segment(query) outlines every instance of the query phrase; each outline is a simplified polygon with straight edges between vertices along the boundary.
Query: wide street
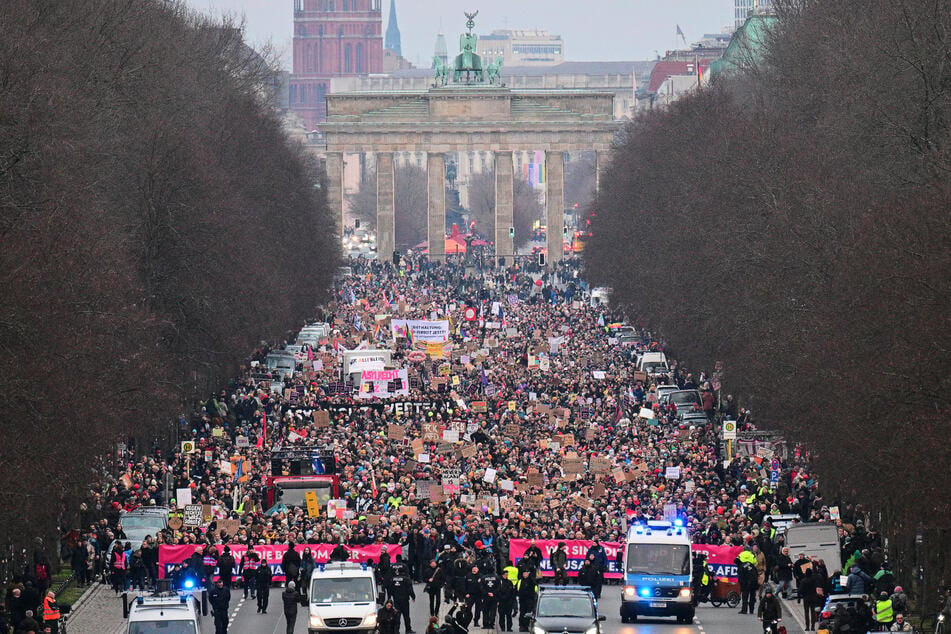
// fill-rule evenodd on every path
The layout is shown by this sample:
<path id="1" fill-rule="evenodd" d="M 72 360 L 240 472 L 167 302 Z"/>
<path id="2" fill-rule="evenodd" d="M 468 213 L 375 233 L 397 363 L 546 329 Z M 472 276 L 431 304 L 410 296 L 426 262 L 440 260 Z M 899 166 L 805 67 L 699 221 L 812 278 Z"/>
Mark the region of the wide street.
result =
<path id="1" fill-rule="evenodd" d="M 602 624 L 602 634 L 758 634 L 762 630 L 755 617 L 739 615 L 737 610 L 722 606 L 716 609 L 705 604 L 698 609 L 693 625 L 678 625 L 674 619 L 650 619 L 640 618 L 636 624 L 622 624 L 619 616 L 620 586 L 605 586 L 599 606 L 599 612 L 608 618 Z M 285 622 L 281 607 L 280 588 L 272 588 L 268 613 L 264 615 L 256 613 L 256 602 L 240 600 L 241 592 L 237 591 L 232 602 L 232 622 L 228 630 L 229 634 L 268 634 L 284 632 Z M 428 620 L 428 598 L 422 591 L 422 584 L 416 584 L 417 600 L 412 603 L 412 624 L 415 631 L 423 634 Z M 302 609 L 299 613 L 295 630 L 296 634 L 307 634 L 305 613 Z M 784 621 L 789 634 L 799 634 L 803 631 L 790 615 Z M 470 627 L 471 634 L 477 634 L 490 631 L 479 628 Z M 210 626 L 213 622 L 209 616 L 206 620 Z"/>

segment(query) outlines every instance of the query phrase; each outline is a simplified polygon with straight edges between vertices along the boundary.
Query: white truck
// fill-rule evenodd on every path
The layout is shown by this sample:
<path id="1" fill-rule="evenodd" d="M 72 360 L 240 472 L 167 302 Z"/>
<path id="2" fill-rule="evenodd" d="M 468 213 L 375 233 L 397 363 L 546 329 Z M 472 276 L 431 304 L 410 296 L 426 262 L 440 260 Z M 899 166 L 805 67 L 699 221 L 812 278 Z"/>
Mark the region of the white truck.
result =
<path id="1" fill-rule="evenodd" d="M 127 634 L 153 634 L 157 632 L 164 634 L 198 634 L 202 633 L 201 622 L 201 607 L 198 598 L 189 593 L 164 592 L 148 596 L 139 596 L 134 599 L 129 607 Z"/>
<path id="2" fill-rule="evenodd" d="M 370 634 L 375 631 L 377 623 L 377 588 L 373 571 L 364 565 L 352 562 L 333 562 L 325 564 L 319 564 L 312 574 L 310 584 L 308 634 L 324 633 L 331 631 L 352 634 Z"/>
<path id="3" fill-rule="evenodd" d="M 675 616 L 679 623 L 691 623 L 694 616 L 691 585 L 692 573 L 692 558 L 690 537 L 683 521 L 678 519 L 673 522 L 663 521 L 650 521 L 630 526 L 624 543 L 623 572 L 623 586 L 620 614 L 623 623 L 635 622 L 638 616 Z"/>

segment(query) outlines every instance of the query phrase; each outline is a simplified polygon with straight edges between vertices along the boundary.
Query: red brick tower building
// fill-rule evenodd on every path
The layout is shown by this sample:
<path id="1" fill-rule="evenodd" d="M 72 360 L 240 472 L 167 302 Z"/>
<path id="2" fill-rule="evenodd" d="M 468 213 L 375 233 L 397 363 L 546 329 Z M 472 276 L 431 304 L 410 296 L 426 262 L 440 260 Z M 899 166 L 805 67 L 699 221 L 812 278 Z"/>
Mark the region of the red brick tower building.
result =
<path id="1" fill-rule="evenodd" d="M 308 130 L 314 129 L 316 123 L 326 119 L 325 96 L 330 89 L 330 79 L 339 76 L 364 75 L 381 72 L 383 65 L 383 48 L 381 0 L 294 0 L 293 68 L 289 88 L 290 109 L 302 117 Z"/>

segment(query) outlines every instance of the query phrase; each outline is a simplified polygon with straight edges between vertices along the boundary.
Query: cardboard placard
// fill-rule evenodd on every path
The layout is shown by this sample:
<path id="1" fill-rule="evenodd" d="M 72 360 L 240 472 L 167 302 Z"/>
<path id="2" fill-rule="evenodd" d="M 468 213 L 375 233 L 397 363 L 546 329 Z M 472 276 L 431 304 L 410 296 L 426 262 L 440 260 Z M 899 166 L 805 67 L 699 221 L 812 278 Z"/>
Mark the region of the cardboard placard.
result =
<path id="1" fill-rule="evenodd" d="M 468 444 L 462 448 L 461 454 L 463 458 L 472 458 L 477 454 L 478 450 L 475 444 Z"/>
<path id="2" fill-rule="evenodd" d="M 545 497 L 542 495 L 523 495 L 522 506 L 527 509 L 536 509 L 540 510 L 545 508 Z"/>
<path id="3" fill-rule="evenodd" d="M 601 456 L 596 456 L 591 458 L 590 463 L 590 469 L 592 472 L 601 473 L 609 471 L 611 466 L 611 461 L 609 458 Z"/>
<path id="4" fill-rule="evenodd" d="M 325 428 L 330 426 L 330 419 L 329 412 L 325 411 L 315 411 L 313 414 L 313 418 L 315 427 L 319 429 L 321 428 Z"/>
<path id="5" fill-rule="evenodd" d="M 561 460 L 561 465 L 566 474 L 579 474 L 583 472 L 583 460 L 577 457 L 571 458 L 566 457 Z"/>
<path id="6" fill-rule="evenodd" d="M 424 452 L 425 444 L 423 439 L 414 439 L 411 443 L 411 448 L 414 454 L 417 455 Z"/>
<path id="7" fill-rule="evenodd" d="M 517 437 L 521 430 L 521 426 L 517 424 L 513 423 L 509 423 L 504 426 L 504 432 L 506 436 L 513 437 Z"/>
<path id="8" fill-rule="evenodd" d="M 403 440 L 405 436 L 405 429 L 402 425 L 394 424 L 387 424 L 387 438 L 393 440 Z"/>
<path id="9" fill-rule="evenodd" d="M 235 536 L 240 528 L 241 522 L 235 519 L 224 519 L 218 521 L 217 524 L 219 535 L 223 533 L 229 536 Z"/>
<path id="10" fill-rule="evenodd" d="M 596 482 L 592 488 L 591 497 L 595 499 L 599 499 L 605 496 L 606 492 L 606 486 L 601 482 Z"/>
<path id="11" fill-rule="evenodd" d="M 532 486 L 541 488 L 544 487 L 544 475 L 536 470 L 531 470 L 526 473 L 526 480 L 529 485 Z"/>
<path id="12" fill-rule="evenodd" d="M 188 526 L 201 526 L 202 522 L 202 506 L 197 504 L 189 504 L 184 506 L 183 525 Z"/>
<path id="13" fill-rule="evenodd" d="M 483 413 L 487 412 L 487 401 L 473 401 L 471 404 L 471 409 L 475 412 L 479 413 Z"/>
<path id="14" fill-rule="evenodd" d="M 414 517 L 417 515 L 417 506 L 408 506 L 404 505 L 399 507 L 399 513 L 401 516 Z"/>

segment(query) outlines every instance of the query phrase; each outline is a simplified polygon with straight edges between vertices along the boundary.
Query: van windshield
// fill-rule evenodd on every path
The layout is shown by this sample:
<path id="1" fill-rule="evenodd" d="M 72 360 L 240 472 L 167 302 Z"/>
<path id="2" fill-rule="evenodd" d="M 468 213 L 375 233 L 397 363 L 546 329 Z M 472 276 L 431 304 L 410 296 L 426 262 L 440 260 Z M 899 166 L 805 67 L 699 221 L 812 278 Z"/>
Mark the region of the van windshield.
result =
<path id="1" fill-rule="evenodd" d="M 129 622 L 128 634 L 196 634 L 197 630 L 194 620 L 170 620 L 166 621 L 149 621 Z"/>
<path id="2" fill-rule="evenodd" d="M 627 573 L 682 575 L 690 574 L 690 549 L 687 545 L 664 544 L 628 544 L 626 567 Z"/>
<path id="3" fill-rule="evenodd" d="M 375 600 L 372 583 L 370 577 L 326 577 L 312 580 L 311 599 L 313 603 L 336 603 L 359 602 L 370 602 Z"/>

